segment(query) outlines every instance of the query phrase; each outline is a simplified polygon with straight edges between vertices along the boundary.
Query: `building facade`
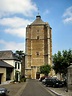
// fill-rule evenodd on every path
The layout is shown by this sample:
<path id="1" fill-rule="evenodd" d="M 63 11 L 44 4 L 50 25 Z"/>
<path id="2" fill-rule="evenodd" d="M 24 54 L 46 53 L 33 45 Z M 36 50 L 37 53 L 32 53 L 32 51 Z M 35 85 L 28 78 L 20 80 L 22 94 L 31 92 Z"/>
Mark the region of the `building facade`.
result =
<path id="1" fill-rule="evenodd" d="M 50 64 L 52 67 L 52 29 L 48 23 L 43 21 L 42 20 L 40 15 L 36 16 L 36 17 L 35 21 L 26 27 L 26 49 L 25 64 L 25 74 L 28 78 L 37 79 L 40 77 L 40 73 L 39 75 L 40 70 L 40 66 L 44 65 L 45 64 Z"/>
<path id="2" fill-rule="evenodd" d="M 14 67 L 7 63 L 2 60 L 0 60 L 0 84 L 3 84 L 11 80 L 13 80 L 14 74 L 13 76 L 14 71 Z"/>
<path id="3" fill-rule="evenodd" d="M 0 82 L 1 84 L 6 83 L 6 82 L 15 80 L 16 76 L 15 78 L 16 73 L 18 78 L 20 77 L 21 69 L 21 62 L 20 61 L 14 54 L 11 50 L 6 50 L 4 51 L 0 51 Z"/>

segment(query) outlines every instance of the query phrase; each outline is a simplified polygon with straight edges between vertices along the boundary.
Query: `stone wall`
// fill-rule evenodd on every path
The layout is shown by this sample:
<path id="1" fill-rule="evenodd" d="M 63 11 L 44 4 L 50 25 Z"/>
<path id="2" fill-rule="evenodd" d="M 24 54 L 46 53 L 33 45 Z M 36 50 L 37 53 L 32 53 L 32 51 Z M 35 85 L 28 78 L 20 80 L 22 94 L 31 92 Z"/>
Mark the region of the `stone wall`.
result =
<path id="1" fill-rule="evenodd" d="M 37 16 L 40 18 L 36 18 L 35 22 L 32 24 L 27 26 L 26 31 L 26 51 L 25 66 L 25 73 L 27 77 L 27 75 L 30 76 L 30 74 L 32 79 L 36 79 L 36 74 L 39 73 L 38 70 L 40 67 L 41 66 L 45 64 L 50 64 L 52 67 L 52 30 L 48 23 L 43 22 L 40 17 L 41 16 Z M 51 74 L 52 76 L 52 73 Z"/>
<path id="2" fill-rule="evenodd" d="M 1 84 L 2 83 L 6 81 L 6 68 L 0 68 L 1 79 L 0 77 L 1 80 Z"/>
<path id="3" fill-rule="evenodd" d="M 68 68 L 68 89 L 72 90 L 72 66 L 71 64 Z"/>

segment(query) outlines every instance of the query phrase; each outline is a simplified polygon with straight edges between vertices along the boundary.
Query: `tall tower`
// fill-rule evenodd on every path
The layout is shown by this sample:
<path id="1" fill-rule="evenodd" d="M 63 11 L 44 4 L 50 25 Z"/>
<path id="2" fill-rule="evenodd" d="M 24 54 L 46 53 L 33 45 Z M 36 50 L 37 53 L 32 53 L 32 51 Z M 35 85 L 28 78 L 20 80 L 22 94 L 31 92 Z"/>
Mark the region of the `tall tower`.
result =
<path id="1" fill-rule="evenodd" d="M 36 16 L 36 17 L 35 21 L 26 27 L 26 51 L 25 66 L 25 75 L 30 78 L 35 79 L 39 78 L 40 74 L 39 73 L 40 66 L 45 65 L 43 64 L 48 64 L 52 65 L 52 29 L 48 23 L 47 22 L 43 22 L 40 15 Z"/>

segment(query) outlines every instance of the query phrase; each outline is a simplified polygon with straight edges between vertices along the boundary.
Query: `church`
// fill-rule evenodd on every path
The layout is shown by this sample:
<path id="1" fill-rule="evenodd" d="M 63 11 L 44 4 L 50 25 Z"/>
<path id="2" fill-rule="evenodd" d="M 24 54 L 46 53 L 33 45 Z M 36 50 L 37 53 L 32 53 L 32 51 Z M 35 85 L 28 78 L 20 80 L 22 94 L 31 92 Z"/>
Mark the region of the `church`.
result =
<path id="1" fill-rule="evenodd" d="M 43 64 L 48 64 L 52 66 L 52 29 L 49 24 L 48 22 L 44 22 L 41 18 L 42 17 L 38 14 L 36 17 L 36 19 L 29 25 L 27 25 L 26 30 L 26 43 L 25 54 L 26 52 L 25 61 L 25 75 L 27 78 L 38 79 L 40 76 L 40 66 L 45 65 Z"/>

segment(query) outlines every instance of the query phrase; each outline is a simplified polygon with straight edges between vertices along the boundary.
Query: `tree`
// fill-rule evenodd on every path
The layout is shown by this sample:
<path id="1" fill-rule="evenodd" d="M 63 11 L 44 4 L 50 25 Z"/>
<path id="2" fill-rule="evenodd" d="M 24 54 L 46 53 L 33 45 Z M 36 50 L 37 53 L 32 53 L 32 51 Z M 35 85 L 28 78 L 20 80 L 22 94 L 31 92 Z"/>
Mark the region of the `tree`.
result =
<path id="1" fill-rule="evenodd" d="M 63 52 L 59 51 L 58 52 L 58 53 L 53 55 L 53 70 L 54 68 L 56 75 L 58 73 L 62 74 L 61 73 L 65 75 L 66 75 L 67 71 L 67 67 L 70 66 L 71 62 L 72 64 L 72 50 L 69 49 L 68 51 L 66 50 L 61 51 Z"/>
<path id="2" fill-rule="evenodd" d="M 53 65 L 54 63 L 53 68 L 54 69 L 56 74 L 58 73 L 62 73 L 62 68 L 61 70 L 62 64 L 62 55 L 60 51 L 59 50 L 57 54 L 54 54 L 53 59 Z"/>
<path id="3" fill-rule="evenodd" d="M 40 66 L 40 73 L 42 73 L 46 75 L 46 76 L 50 73 L 51 69 L 51 66 L 47 64 L 47 65 Z"/>
<path id="4" fill-rule="evenodd" d="M 19 50 L 21 51 L 17 50 L 16 51 L 14 54 L 20 61 L 22 60 L 22 56 L 24 56 L 25 55 L 23 51 Z"/>
<path id="5" fill-rule="evenodd" d="M 62 64 L 63 66 L 63 74 L 66 74 L 67 72 L 67 67 L 69 67 L 71 65 L 72 61 L 72 50 L 69 49 L 67 52 L 67 50 L 63 50 L 62 52 L 63 60 Z"/>

